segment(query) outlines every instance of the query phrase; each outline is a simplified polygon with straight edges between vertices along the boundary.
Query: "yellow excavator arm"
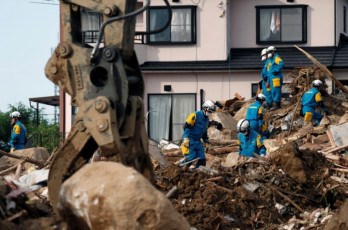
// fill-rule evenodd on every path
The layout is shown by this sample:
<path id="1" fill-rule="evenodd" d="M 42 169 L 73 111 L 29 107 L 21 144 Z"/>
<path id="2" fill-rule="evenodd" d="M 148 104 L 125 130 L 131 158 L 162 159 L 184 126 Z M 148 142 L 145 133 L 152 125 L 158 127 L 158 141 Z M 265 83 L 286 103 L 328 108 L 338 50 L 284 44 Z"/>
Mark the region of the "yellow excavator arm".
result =
<path id="1" fill-rule="evenodd" d="M 142 9 L 136 9 L 136 0 L 62 0 L 60 4 L 61 41 L 45 68 L 46 77 L 60 87 L 60 93 L 68 93 L 72 98 L 71 105 L 77 107 L 78 111 L 71 130 L 67 138 L 56 153 L 51 165 L 48 182 L 49 195 L 52 205 L 55 210 L 59 199 L 59 190 L 64 181 L 85 164 L 89 162 L 94 153 L 98 150 L 102 156 L 134 168 L 151 181 L 153 174 L 151 161 L 148 152 L 148 141 L 144 123 L 144 110 L 143 106 L 144 82 L 134 50 L 135 16 L 147 7 L 148 1 Z M 86 9 L 102 13 L 103 21 L 100 28 L 97 44 L 92 45 L 85 43 L 81 34 L 82 29 L 81 12 Z"/>

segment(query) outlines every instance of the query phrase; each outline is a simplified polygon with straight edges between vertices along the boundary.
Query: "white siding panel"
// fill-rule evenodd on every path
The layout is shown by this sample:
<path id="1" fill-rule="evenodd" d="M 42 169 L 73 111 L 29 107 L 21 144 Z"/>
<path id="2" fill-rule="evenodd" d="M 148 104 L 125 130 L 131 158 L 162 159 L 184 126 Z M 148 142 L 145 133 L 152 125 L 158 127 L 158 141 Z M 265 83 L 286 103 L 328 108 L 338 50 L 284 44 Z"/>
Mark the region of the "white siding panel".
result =
<path id="1" fill-rule="evenodd" d="M 266 1 L 250 0 L 247 1 L 243 0 L 231 0 L 230 7 L 232 24 L 231 29 L 232 47 L 237 48 L 260 47 L 256 43 L 256 10 L 255 6 L 268 5 L 292 5 L 303 4 L 308 5 L 307 12 L 307 22 L 308 26 L 307 31 L 307 43 L 303 46 L 333 46 L 335 41 L 334 30 L 334 12 L 335 14 L 334 5 L 335 0 L 297 0 L 292 3 L 287 3 L 286 0 L 270 0 Z"/>
<path id="2" fill-rule="evenodd" d="M 169 73 L 144 74 L 145 78 L 145 95 L 150 94 L 168 93 L 172 94 L 189 93 L 195 93 L 197 96 L 197 106 L 199 106 L 200 100 L 200 90 L 204 89 L 204 98 L 205 100 L 209 99 L 214 101 L 219 100 L 225 100 L 234 98 L 236 93 L 237 93 L 246 99 L 251 99 L 251 84 L 259 82 L 261 80 L 259 72 L 248 72 L 236 73 L 233 72 L 229 73 L 180 73 L 167 74 Z M 164 92 L 164 85 L 172 85 L 172 92 Z"/>

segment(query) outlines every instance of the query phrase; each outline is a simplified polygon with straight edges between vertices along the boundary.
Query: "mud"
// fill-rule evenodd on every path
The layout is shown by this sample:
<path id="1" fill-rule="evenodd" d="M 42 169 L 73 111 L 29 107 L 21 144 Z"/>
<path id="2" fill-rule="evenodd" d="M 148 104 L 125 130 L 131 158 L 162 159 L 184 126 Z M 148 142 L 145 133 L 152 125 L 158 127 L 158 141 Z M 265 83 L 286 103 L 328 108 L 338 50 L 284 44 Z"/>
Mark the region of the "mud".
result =
<path id="1" fill-rule="evenodd" d="M 164 170 L 156 172 L 158 189 L 167 192 L 174 186 L 178 186 L 178 192 L 171 200 L 175 208 L 187 218 L 190 224 L 198 229 L 278 229 L 281 224 L 287 223 L 290 218 L 295 217 L 300 218 L 304 210 L 310 212 L 316 209 L 328 207 L 333 209 L 338 208 L 346 198 L 344 188 L 334 186 L 333 181 L 329 179 L 329 173 L 330 163 L 322 155 L 312 151 L 299 151 L 295 145 L 289 144 L 279 150 L 267 160 L 256 160 L 243 162 L 232 168 L 217 168 L 220 172 L 219 176 L 208 175 L 199 171 L 185 171 L 173 165 Z M 280 212 L 276 207 L 276 203 L 285 206 L 285 211 Z"/>

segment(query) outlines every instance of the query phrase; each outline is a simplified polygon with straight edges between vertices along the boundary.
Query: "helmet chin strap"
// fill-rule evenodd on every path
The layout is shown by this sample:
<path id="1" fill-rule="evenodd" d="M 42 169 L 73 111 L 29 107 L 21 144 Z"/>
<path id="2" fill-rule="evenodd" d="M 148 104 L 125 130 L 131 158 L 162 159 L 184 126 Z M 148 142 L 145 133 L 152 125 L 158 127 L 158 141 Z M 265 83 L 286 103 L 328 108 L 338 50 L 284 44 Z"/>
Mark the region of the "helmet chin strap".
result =
<path id="1" fill-rule="evenodd" d="M 247 130 L 247 132 L 242 132 L 243 135 L 247 136 L 250 132 L 250 126 Z M 239 132 L 241 132 L 241 128 L 244 122 L 246 122 L 246 120 L 243 120 L 240 125 L 239 128 Z"/>
<path id="2" fill-rule="evenodd" d="M 247 132 L 242 132 L 243 135 L 246 136 L 250 133 L 250 130 L 248 128 Z"/>

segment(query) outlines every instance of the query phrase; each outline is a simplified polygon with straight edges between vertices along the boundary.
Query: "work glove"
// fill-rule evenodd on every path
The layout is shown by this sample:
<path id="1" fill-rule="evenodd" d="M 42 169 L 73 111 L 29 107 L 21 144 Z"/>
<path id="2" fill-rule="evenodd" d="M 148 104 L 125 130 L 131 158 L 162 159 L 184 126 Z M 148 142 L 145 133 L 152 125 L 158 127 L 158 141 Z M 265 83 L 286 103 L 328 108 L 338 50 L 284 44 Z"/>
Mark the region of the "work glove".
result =
<path id="1" fill-rule="evenodd" d="M 189 138 L 184 138 L 182 144 L 184 147 L 189 148 L 189 144 L 190 144 Z"/>
<path id="2" fill-rule="evenodd" d="M 14 152 L 16 149 L 13 147 L 11 147 L 10 152 Z"/>

